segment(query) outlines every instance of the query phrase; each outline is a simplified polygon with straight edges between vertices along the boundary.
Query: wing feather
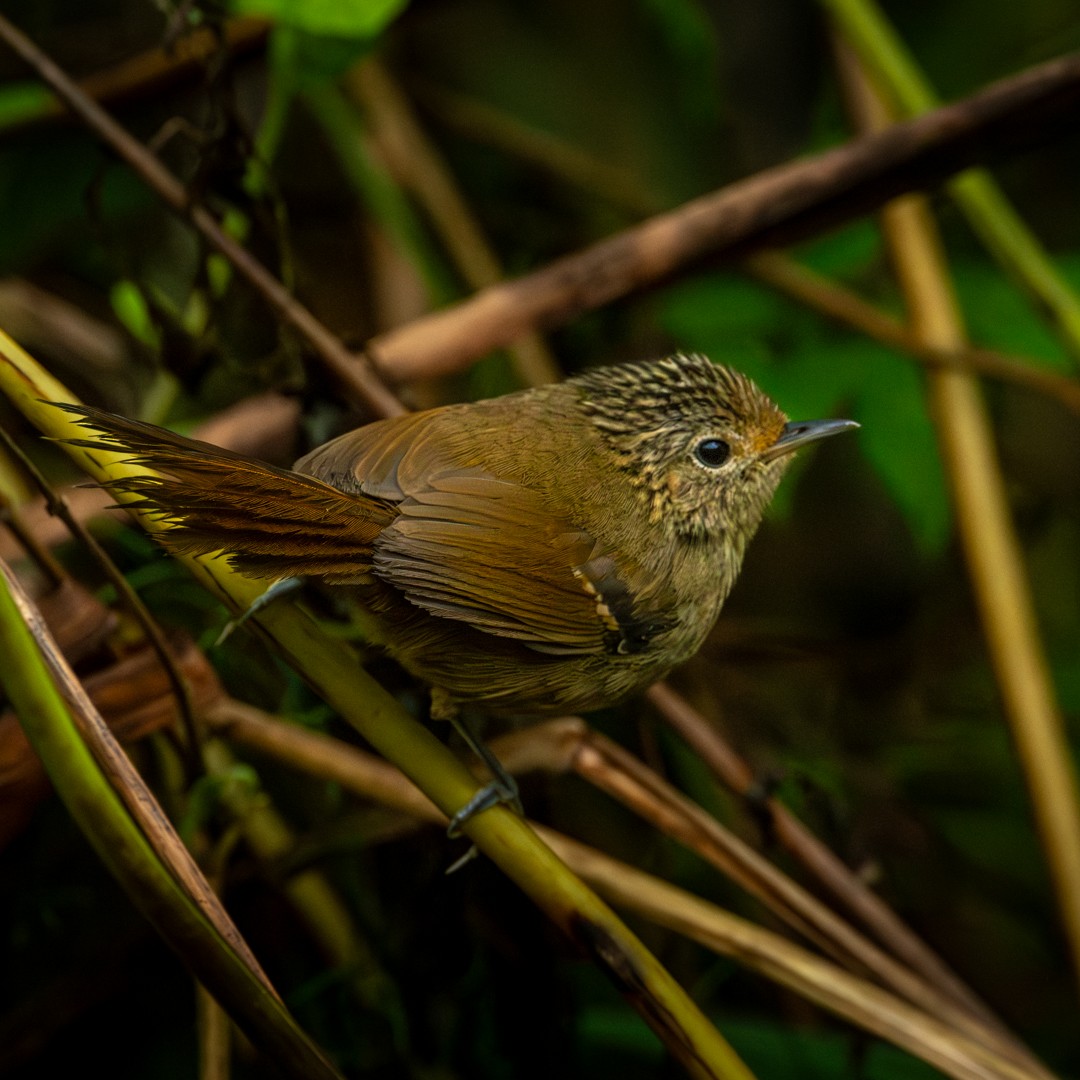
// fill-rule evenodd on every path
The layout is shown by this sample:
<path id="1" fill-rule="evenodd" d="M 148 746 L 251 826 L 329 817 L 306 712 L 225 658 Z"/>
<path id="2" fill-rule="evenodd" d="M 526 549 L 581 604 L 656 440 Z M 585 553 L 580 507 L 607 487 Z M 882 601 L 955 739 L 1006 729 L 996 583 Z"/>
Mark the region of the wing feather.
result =
<path id="1" fill-rule="evenodd" d="M 434 477 L 428 489 L 412 492 L 400 505 L 401 514 L 379 537 L 375 545 L 374 574 L 399 590 L 411 601 L 436 616 L 462 621 L 488 633 L 516 639 L 539 651 L 562 654 L 626 651 L 631 639 L 641 648 L 640 620 L 633 609 L 632 591 L 592 535 L 552 513 L 535 491 L 474 472 Z M 622 621 L 636 628 L 628 635 Z"/>

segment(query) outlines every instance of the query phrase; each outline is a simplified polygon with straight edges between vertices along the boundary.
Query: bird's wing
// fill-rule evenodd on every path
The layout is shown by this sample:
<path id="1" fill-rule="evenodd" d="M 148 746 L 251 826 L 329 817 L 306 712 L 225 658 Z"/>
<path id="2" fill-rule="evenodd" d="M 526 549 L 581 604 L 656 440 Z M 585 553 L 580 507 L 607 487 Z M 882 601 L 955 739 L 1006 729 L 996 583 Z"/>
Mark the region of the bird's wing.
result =
<path id="1" fill-rule="evenodd" d="M 447 436 L 455 431 L 453 423 L 445 423 L 454 406 L 402 415 L 374 422 L 348 432 L 314 449 L 295 463 L 294 469 L 317 478 L 338 489 L 396 503 L 424 484 L 427 475 L 454 467 L 456 463 Z"/>
<path id="2" fill-rule="evenodd" d="M 385 420 L 352 431 L 311 452 L 295 466 L 333 485 L 393 502 L 399 514 L 374 541 L 374 573 L 414 604 L 435 616 L 458 621 L 490 634 L 516 639 L 539 651 L 562 654 L 639 652 L 667 624 L 654 613 L 663 609 L 663 598 L 638 564 L 625 555 L 617 561 L 582 527 L 555 511 L 535 491 L 521 483 L 499 479 L 475 460 L 475 446 L 506 444 L 506 416 L 471 412 L 468 440 L 462 438 L 464 427 L 452 407 Z"/>
<path id="3" fill-rule="evenodd" d="M 517 639 L 538 650 L 560 654 L 640 651 L 665 624 L 640 609 L 641 568 L 625 558 L 619 564 L 584 530 L 550 512 L 537 494 L 521 485 L 448 464 L 438 441 L 414 430 L 412 417 L 404 417 L 349 447 L 351 454 L 324 459 L 327 481 L 342 479 L 332 465 L 348 459 L 362 478 L 368 462 L 380 495 L 342 489 L 313 475 L 283 470 L 148 424 L 83 406 L 63 405 L 98 435 L 70 442 L 90 449 L 127 452 L 130 460 L 156 472 L 114 481 L 112 488 L 138 496 L 128 505 L 157 515 L 174 525 L 157 536 L 170 551 L 191 554 L 222 552 L 242 572 L 261 577 L 317 577 L 332 583 L 354 581 L 372 571 L 418 606 L 439 617 L 457 620 L 492 634 Z"/>
<path id="4" fill-rule="evenodd" d="M 620 566 L 586 531 L 549 512 L 538 495 L 523 486 L 474 472 L 456 471 L 429 478 L 428 485 L 398 504 L 399 516 L 377 538 L 373 563 L 376 576 L 397 588 L 411 602 L 438 617 L 457 620 L 494 635 L 516 639 L 537 650 L 556 654 L 627 653 L 641 651 L 664 624 L 638 609 L 625 562 Z"/>

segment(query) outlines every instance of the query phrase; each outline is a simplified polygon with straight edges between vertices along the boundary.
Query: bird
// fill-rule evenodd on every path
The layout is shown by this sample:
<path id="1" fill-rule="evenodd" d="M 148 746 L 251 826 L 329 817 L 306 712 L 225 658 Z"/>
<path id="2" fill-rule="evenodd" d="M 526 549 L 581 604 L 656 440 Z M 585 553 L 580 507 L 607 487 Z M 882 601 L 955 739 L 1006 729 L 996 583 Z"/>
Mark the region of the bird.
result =
<path id="1" fill-rule="evenodd" d="M 264 579 L 310 579 L 347 590 L 375 620 L 374 643 L 432 690 L 432 716 L 454 717 L 461 709 L 526 717 L 586 712 L 615 704 L 642 690 L 696 653 L 716 621 L 770 500 L 797 448 L 859 426 L 851 420 L 791 421 L 747 376 L 693 352 L 593 369 L 560 382 L 475 402 L 453 404 L 369 423 L 317 447 L 286 470 L 89 406 L 64 405 L 96 434 L 75 444 L 131 454 L 130 461 L 154 470 L 110 484 L 174 527 L 156 533 L 166 550 L 191 555 L 220 554 L 241 574 Z"/>

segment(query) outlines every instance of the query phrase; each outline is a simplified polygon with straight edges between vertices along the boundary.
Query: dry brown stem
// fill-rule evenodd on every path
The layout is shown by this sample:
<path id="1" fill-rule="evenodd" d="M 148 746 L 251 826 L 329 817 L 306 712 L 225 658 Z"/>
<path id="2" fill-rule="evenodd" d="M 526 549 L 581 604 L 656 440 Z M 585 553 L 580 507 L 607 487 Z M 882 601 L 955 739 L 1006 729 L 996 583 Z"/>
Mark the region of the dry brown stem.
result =
<path id="1" fill-rule="evenodd" d="M 1001 1029 L 1000 1023 L 977 997 L 920 938 L 909 929 L 895 912 L 778 800 L 770 797 L 755 800 L 756 809 L 767 816 L 769 835 L 804 867 L 844 910 L 859 920 L 892 954 L 985 1024 Z M 749 766 L 706 719 L 666 683 L 653 686 L 646 694 L 664 718 L 686 741 L 727 788 L 744 799 L 752 797 L 757 789 L 757 777 Z"/>
<path id="2" fill-rule="evenodd" d="M 445 373 L 534 331 L 557 325 L 684 271 L 706 259 L 743 257 L 757 247 L 780 245 L 863 214 L 903 191 L 932 186 L 959 169 L 1047 132 L 1080 104 L 1080 54 L 1049 62 L 998 82 L 961 101 L 813 157 L 767 170 L 644 222 L 516 280 L 482 290 L 471 299 L 375 337 L 368 343 L 368 355 L 384 370 L 402 380 Z"/>

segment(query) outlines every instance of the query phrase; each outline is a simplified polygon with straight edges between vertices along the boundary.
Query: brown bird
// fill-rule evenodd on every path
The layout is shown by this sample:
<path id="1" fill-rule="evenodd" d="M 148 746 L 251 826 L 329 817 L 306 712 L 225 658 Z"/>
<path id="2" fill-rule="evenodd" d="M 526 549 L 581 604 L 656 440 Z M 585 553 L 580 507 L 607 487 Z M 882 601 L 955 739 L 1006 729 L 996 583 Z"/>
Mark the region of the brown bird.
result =
<path id="1" fill-rule="evenodd" d="M 113 487 L 141 496 L 137 504 L 176 524 L 158 537 L 168 550 L 192 554 L 222 552 L 239 572 L 261 578 L 311 578 L 352 587 L 381 630 L 379 642 L 401 665 L 433 687 L 434 714 L 451 715 L 461 704 L 504 713 L 549 714 L 605 707 L 650 684 L 698 650 L 738 575 L 743 556 L 795 448 L 858 425 L 844 419 L 793 423 L 745 376 L 696 355 L 677 355 L 656 361 L 596 369 L 564 382 L 475 403 L 453 405 L 373 423 L 332 440 L 283 470 L 144 424 L 82 406 L 65 406 L 101 435 L 80 445 L 125 451 L 157 473 L 117 482 Z"/>

